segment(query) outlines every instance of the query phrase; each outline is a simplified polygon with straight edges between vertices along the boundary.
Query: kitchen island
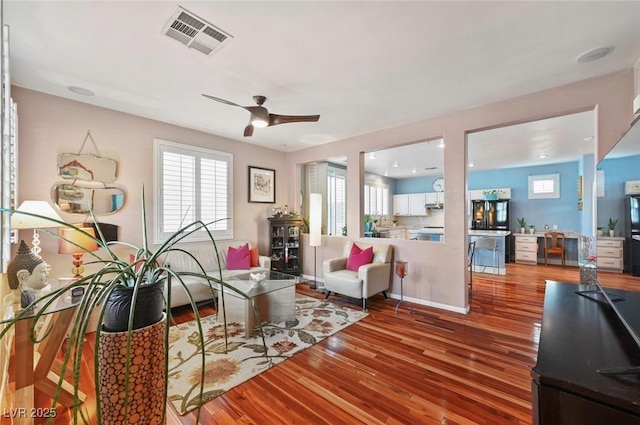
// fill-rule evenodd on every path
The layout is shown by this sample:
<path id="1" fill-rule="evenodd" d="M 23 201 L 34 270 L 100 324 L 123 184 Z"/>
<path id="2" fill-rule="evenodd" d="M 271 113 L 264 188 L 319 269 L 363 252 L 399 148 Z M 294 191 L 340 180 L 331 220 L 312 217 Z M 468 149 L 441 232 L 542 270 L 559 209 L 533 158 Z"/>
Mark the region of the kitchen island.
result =
<path id="1" fill-rule="evenodd" d="M 486 250 L 476 250 L 474 256 L 472 267 L 473 272 L 487 273 L 503 275 L 506 275 L 506 267 L 505 263 L 506 253 L 509 252 L 510 231 L 486 230 L 468 230 L 468 239 L 469 243 L 476 241 L 481 238 L 495 238 L 497 243 L 497 250 L 495 254 L 495 266 L 494 263 L 494 253 Z"/>

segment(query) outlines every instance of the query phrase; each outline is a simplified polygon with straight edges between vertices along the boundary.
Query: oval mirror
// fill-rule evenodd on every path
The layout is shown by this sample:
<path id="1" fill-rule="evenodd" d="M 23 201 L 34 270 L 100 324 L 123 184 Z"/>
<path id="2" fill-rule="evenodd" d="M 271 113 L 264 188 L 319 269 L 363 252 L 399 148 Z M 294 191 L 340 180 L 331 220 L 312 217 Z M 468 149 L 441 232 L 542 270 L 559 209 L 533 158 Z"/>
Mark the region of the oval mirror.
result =
<path id="1" fill-rule="evenodd" d="M 124 189 L 115 185 L 108 186 L 94 183 L 76 181 L 73 185 L 67 182 L 58 182 L 53 185 L 51 192 L 52 202 L 62 211 L 77 214 L 89 214 L 92 210 L 95 215 L 103 215 L 115 213 L 123 207 L 125 200 L 125 193 Z"/>

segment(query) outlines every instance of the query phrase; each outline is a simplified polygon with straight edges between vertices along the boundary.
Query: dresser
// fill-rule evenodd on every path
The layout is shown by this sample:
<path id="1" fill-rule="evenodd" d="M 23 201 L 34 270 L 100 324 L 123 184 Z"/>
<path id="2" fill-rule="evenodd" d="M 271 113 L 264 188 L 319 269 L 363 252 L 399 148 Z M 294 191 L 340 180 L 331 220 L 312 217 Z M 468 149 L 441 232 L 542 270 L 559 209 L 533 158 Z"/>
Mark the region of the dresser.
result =
<path id="1" fill-rule="evenodd" d="M 623 260 L 624 256 L 624 238 L 620 237 L 599 237 L 596 244 L 597 248 L 597 266 L 598 270 L 610 271 L 622 273 L 624 262 Z"/>
<path id="2" fill-rule="evenodd" d="M 532 381 L 532 401 L 533 425 L 640 425 L 640 374 L 609 376 L 596 372 L 600 368 L 628 367 L 640 365 L 640 349 L 615 315 L 609 305 L 576 294 L 576 290 L 594 288 L 591 286 L 547 281 L 537 362 L 531 371 Z M 615 303 L 635 331 L 640 331 L 640 293 L 616 290 L 610 291 L 623 296 L 624 300 Z"/>
<path id="3" fill-rule="evenodd" d="M 515 235 L 515 262 L 525 264 L 537 264 L 538 246 L 538 236 L 534 234 L 530 235 L 526 234 Z"/>

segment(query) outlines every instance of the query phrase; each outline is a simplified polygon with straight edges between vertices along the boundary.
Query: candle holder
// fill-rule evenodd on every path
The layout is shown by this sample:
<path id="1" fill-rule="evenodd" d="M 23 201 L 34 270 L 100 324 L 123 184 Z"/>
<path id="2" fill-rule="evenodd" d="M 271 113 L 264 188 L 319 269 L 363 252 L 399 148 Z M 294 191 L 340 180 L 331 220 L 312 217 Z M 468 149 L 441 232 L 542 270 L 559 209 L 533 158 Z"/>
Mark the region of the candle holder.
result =
<path id="1" fill-rule="evenodd" d="M 401 303 L 404 302 L 403 293 L 403 281 L 404 277 L 408 274 L 408 262 L 403 260 L 396 260 L 395 270 L 396 276 L 400 277 L 401 283 L 401 287 L 400 300 L 397 304 L 395 308 L 395 315 L 397 315 L 398 309 Z M 413 314 L 413 310 L 411 306 L 411 311 Z"/>

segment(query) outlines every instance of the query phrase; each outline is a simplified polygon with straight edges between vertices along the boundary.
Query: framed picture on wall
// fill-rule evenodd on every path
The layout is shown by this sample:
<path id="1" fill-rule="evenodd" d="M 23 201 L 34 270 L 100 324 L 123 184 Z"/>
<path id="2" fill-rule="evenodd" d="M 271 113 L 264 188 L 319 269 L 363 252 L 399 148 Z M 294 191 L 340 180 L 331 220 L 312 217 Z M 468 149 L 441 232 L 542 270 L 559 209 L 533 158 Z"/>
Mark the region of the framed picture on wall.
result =
<path id="1" fill-rule="evenodd" d="M 248 180 L 249 202 L 258 203 L 275 203 L 275 170 L 252 166 L 248 166 Z"/>

